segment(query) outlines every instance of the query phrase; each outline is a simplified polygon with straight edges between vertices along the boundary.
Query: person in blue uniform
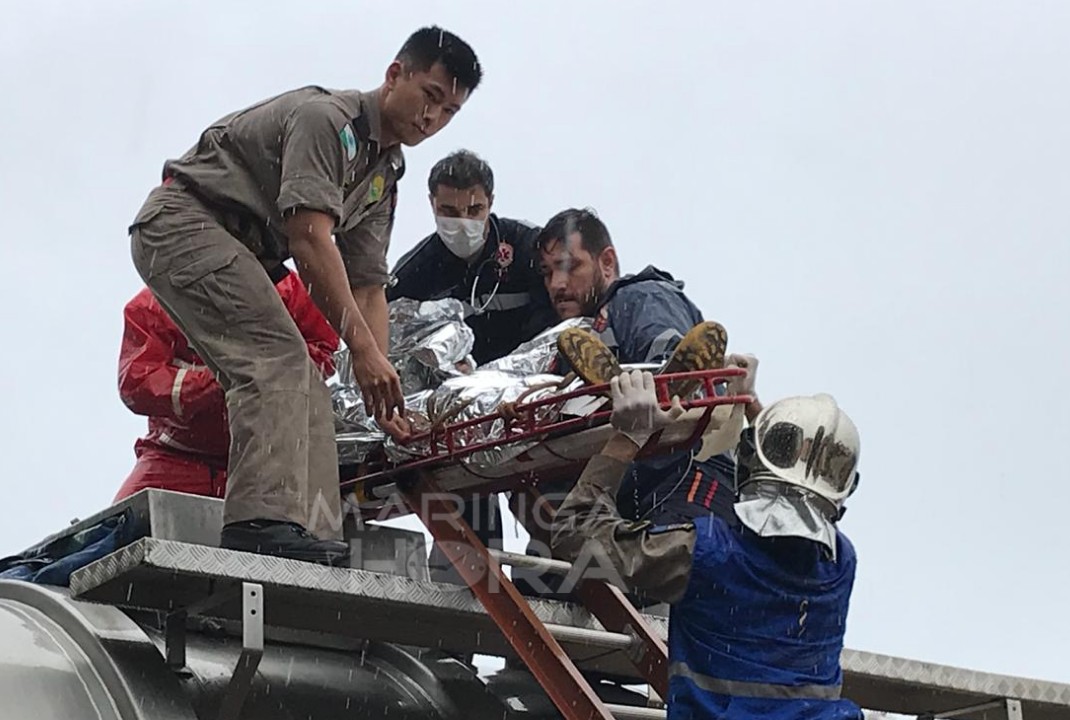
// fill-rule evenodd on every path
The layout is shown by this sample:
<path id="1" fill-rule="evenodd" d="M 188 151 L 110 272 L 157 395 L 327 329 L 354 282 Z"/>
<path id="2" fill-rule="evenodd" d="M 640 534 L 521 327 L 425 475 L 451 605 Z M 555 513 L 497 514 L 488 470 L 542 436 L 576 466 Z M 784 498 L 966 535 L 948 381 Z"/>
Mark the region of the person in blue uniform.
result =
<path id="1" fill-rule="evenodd" d="M 734 526 L 712 513 L 685 523 L 663 526 L 623 519 L 616 508 L 617 490 L 633 458 L 655 432 L 676 420 L 683 411 L 676 400 L 668 411 L 658 407 L 652 374 L 632 369 L 611 381 L 613 438 L 587 464 L 581 478 L 557 511 L 552 527 L 552 550 L 559 559 L 599 558 L 610 579 L 629 591 L 638 591 L 671 604 L 669 627 L 670 693 L 667 699 L 669 720 L 749 718 L 863 720 L 857 704 L 841 696 L 842 672 L 840 658 L 856 568 L 856 550 L 836 525 L 858 480 L 859 435 L 853 422 L 828 394 L 787 398 L 762 409 L 737 444 L 739 474 Z"/>

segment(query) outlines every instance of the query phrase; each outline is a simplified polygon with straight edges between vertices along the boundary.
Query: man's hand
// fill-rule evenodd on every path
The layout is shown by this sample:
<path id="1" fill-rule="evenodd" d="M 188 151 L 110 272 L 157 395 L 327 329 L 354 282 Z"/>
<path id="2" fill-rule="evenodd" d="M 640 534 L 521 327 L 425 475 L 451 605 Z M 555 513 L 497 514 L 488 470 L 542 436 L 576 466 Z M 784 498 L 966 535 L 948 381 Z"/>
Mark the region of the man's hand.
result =
<path id="1" fill-rule="evenodd" d="M 380 428 L 388 435 L 396 441 L 400 442 L 404 442 L 413 434 L 411 424 L 403 414 L 399 412 L 391 420 L 384 417 L 377 417 L 376 421 Z"/>
<path id="2" fill-rule="evenodd" d="M 668 411 L 661 409 L 657 399 L 653 375 L 646 371 L 631 370 L 613 378 L 610 383 L 612 403 L 611 425 L 619 432 L 629 438 L 637 447 L 642 448 L 656 432 L 676 420 L 684 411 L 677 396 L 673 398 L 672 405 Z"/>
<path id="3" fill-rule="evenodd" d="M 370 342 L 359 349 L 352 348 L 350 353 L 354 376 L 361 389 L 366 411 L 369 417 L 383 418 L 388 421 L 394 417 L 395 409 L 399 414 L 404 412 L 404 399 L 400 385 L 400 380 L 396 371 L 374 342 Z"/>
<path id="4" fill-rule="evenodd" d="M 755 399 L 745 407 L 745 413 L 748 420 L 752 422 L 762 410 L 762 406 L 758 399 L 755 391 L 756 377 L 759 361 L 756 356 L 749 354 L 730 354 L 726 360 L 726 366 L 740 368 L 746 370 L 746 375 L 732 377 L 727 384 L 727 391 L 733 395 L 750 395 Z"/>
<path id="5" fill-rule="evenodd" d="M 728 380 L 727 387 L 728 392 L 733 395 L 754 395 L 756 377 L 759 361 L 757 357 L 751 354 L 730 354 L 726 360 L 726 367 L 736 367 L 746 371 L 746 375 L 733 377 Z"/>

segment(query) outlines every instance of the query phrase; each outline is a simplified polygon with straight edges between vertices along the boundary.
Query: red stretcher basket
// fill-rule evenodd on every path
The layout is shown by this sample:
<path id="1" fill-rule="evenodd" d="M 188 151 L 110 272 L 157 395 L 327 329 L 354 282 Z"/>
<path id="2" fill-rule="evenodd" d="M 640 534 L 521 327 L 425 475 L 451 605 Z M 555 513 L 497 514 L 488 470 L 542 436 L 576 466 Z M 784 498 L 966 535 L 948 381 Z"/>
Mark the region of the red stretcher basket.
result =
<path id="1" fill-rule="evenodd" d="M 446 491 L 489 492 L 507 490 L 533 479 L 539 471 L 566 472 L 595 453 L 612 433 L 608 426 L 611 410 L 605 409 L 579 417 L 559 417 L 560 406 L 573 399 L 608 395 L 608 384 L 590 386 L 514 405 L 511 409 L 453 423 L 412 436 L 404 444 L 408 446 L 427 446 L 427 452 L 404 463 L 367 468 L 360 476 L 343 480 L 341 488 L 363 511 L 372 511 L 383 503 L 396 482 L 418 471 L 429 471 Z M 667 453 L 693 446 L 708 428 L 714 408 L 726 405 L 746 405 L 754 399 L 748 395 L 717 394 L 717 389 L 733 377 L 745 375 L 745 371 L 737 367 L 658 375 L 654 377 L 656 391 L 662 408 L 670 407 L 669 383 L 682 380 L 699 380 L 699 390 L 682 404 L 687 412 L 671 431 L 667 428 L 641 451 L 640 457 Z M 510 461 L 511 467 L 497 468 L 489 473 L 461 461 L 477 452 L 535 440 L 537 447 L 526 450 Z M 582 447 L 591 449 L 577 457 L 560 457 L 561 463 L 532 463 L 533 451 L 540 446 L 550 455 L 556 454 L 550 446 L 554 439 L 586 433 L 602 430 Z M 478 426 L 498 422 L 504 424 L 493 440 L 464 444 L 463 435 Z M 543 417 L 548 409 L 554 417 Z"/>

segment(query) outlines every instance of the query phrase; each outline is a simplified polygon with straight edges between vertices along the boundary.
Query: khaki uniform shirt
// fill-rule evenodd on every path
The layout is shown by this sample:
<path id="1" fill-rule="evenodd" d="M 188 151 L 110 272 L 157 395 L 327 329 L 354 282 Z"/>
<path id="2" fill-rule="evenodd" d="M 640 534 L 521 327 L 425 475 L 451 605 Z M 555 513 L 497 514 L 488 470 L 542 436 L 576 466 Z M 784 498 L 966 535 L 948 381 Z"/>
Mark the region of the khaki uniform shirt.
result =
<path id="1" fill-rule="evenodd" d="M 389 279 L 387 256 L 397 195 L 397 183 L 404 171 L 404 159 L 399 145 L 384 151 L 380 145 L 380 121 L 376 92 L 334 91 L 312 86 L 286 92 L 224 117 L 204 131 L 197 144 L 179 159 L 167 162 L 163 173 L 219 214 L 224 225 L 269 268 L 291 257 L 282 218 L 298 209 L 311 209 L 331 215 L 336 220 L 335 237 L 352 286 L 386 285 Z M 138 218 L 153 212 L 151 198 Z"/>

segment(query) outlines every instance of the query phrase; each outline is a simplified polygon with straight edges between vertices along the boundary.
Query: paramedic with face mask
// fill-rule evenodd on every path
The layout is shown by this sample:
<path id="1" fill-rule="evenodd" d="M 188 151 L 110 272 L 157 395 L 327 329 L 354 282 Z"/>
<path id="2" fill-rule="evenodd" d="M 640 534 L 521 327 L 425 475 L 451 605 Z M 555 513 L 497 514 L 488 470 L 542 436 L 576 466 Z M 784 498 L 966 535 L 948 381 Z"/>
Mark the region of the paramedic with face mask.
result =
<path id="1" fill-rule="evenodd" d="M 387 291 L 388 300 L 409 298 L 421 301 L 454 298 L 464 302 L 467 324 L 472 328 L 475 338 L 472 355 L 478 365 L 502 357 L 558 321 L 550 305 L 542 280 L 534 243 L 540 229 L 523 221 L 499 217 L 491 212 L 494 199 L 494 179 L 490 166 L 471 151 L 459 150 L 437 162 L 430 172 L 428 185 L 437 231 L 420 242 L 399 260 L 393 272 L 396 281 Z"/>
<path id="2" fill-rule="evenodd" d="M 855 548 L 836 526 L 857 483 L 859 436 L 854 424 L 829 395 L 786 398 L 761 410 L 750 427 L 742 432 L 737 447 L 739 475 L 734 523 L 712 514 L 685 523 L 660 527 L 622 519 L 614 498 L 630 462 L 656 432 L 675 421 L 683 411 L 676 401 L 668 411 L 658 407 L 652 374 L 632 370 L 611 381 L 613 438 L 588 463 L 579 481 L 557 512 L 552 529 L 554 555 L 564 560 L 595 559 L 616 576 L 607 578 L 629 590 L 637 590 L 670 603 L 668 720 L 746 718 L 863 720 L 858 705 L 841 696 L 842 672 L 840 659 L 856 565 Z M 728 389 L 735 394 L 754 380 L 734 378 Z"/>

